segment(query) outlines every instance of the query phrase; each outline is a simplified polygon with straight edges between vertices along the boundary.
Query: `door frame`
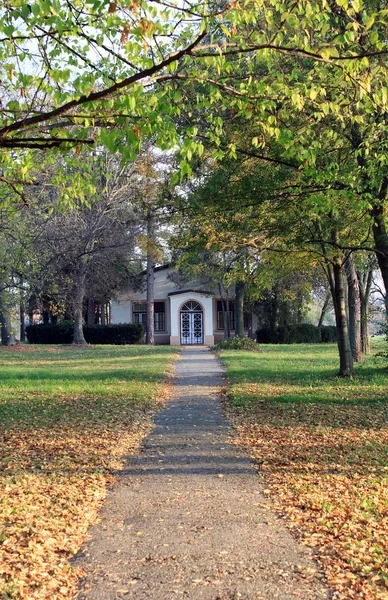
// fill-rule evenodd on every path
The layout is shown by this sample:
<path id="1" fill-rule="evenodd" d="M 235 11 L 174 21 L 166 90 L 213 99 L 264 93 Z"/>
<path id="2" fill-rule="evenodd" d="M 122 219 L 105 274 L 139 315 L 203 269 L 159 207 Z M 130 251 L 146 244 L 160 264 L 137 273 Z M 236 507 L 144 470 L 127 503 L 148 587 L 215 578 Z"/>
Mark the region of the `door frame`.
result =
<path id="1" fill-rule="evenodd" d="M 198 302 L 198 300 L 193 299 L 190 299 L 183 301 L 179 308 L 179 335 L 180 345 L 190 345 L 195 346 L 200 345 L 204 345 L 205 332 L 204 321 L 204 309 L 202 303 Z M 185 314 L 192 315 L 192 321 L 195 314 L 201 314 L 201 342 L 198 343 L 194 342 L 190 343 L 186 343 L 182 341 L 182 315 Z M 200 306 L 202 310 L 184 311 L 182 309 L 182 307 L 189 302 L 194 302 Z M 191 334 L 189 338 L 193 339 L 193 334 Z"/>

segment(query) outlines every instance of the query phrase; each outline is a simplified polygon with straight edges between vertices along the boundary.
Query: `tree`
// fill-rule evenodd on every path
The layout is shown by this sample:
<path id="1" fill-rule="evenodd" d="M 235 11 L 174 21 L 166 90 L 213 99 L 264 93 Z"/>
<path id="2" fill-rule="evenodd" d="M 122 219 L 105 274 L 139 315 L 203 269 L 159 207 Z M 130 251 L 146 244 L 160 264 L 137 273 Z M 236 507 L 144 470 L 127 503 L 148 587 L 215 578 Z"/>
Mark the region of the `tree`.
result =
<path id="1" fill-rule="evenodd" d="M 60 0 L 19 1 L 2 5 L 0 16 L 0 52 L 4 100 L 0 112 L 0 145 L 3 149 L 1 181 L 15 193 L 24 197 L 26 184 L 35 184 L 31 174 L 34 165 L 42 161 L 40 150 L 45 149 L 47 161 L 55 149 L 67 154 L 70 148 L 102 142 L 111 150 L 120 148 L 126 160 L 132 160 L 141 147 L 143 138 L 156 134 L 156 142 L 162 149 L 180 144 L 182 148 L 181 175 L 189 175 L 191 155 L 203 153 L 203 141 L 196 139 L 197 130 L 189 122 L 184 129 L 185 140 L 181 143 L 174 121 L 182 115 L 182 103 L 187 103 L 190 113 L 202 113 L 220 103 L 221 113 L 208 113 L 208 137 L 216 144 L 215 157 L 225 152 L 236 153 L 235 146 L 222 150 L 223 112 L 249 119 L 254 113 L 258 129 L 252 144 L 260 150 L 263 136 L 275 137 L 288 146 L 288 152 L 299 155 L 298 148 L 303 148 L 303 153 L 314 156 L 316 145 L 307 146 L 311 126 L 301 138 L 287 132 L 287 113 L 301 113 L 309 101 L 318 120 L 330 116 L 339 124 L 346 116 L 354 124 L 365 118 L 365 132 L 373 119 L 376 124 L 386 103 L 385 34 L 386 13 L 384 4 L 374 1 L 365 2 L 315 3 L 310 1 L 296 4 L 259 0 L 251 4 L 213 2 L 186 6 L 142 0 L 131 2 Z M 366 149 L 377 133 L 381 139 L 381 123 L 360 145 Z M 349 92 L 354 92 L 355 115 L 348 102 Z M 339 102 L 327 98 L 328 90 L 336 90 Z"/>
<path id="2" fill-rule="evenodd" d="M 47 206 L 38 199 L 36 208 L 31 214 L 31 219 L 40 224 L 40 236 L 35 242 L 36 251 L 40 257 L 40 268 L 34 288 L 41 297 L 43 293 L 59 305 L 67 304 L 67 310 L 74 319 L 74 344 L 86 344 L 83 332 L 84 299 L 92 294 L 101 299 L 112 293 L 122 272 L 131 259 L 137 237 L 140 233 L 139 222 L 133 202 L 134 188 L 133 174 L 135 167 L 120 166 L 117 155 L 111 155 L 104 152 L 95 156 L 84 154 L 84 164 L 90 163 L 95 176 L 98 195 L 89 205 L 82 203 L 69 209 L 65 212 L 59 208 L 47 210 Z"/>

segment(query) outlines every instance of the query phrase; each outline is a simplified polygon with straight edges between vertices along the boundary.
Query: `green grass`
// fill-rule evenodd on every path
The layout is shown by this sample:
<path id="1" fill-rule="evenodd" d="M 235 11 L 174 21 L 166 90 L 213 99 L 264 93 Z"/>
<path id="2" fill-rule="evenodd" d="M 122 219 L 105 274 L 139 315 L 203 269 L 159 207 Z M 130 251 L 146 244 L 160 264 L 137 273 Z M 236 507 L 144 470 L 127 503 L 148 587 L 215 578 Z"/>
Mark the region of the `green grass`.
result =
<path id="1" fill-rule="evenodd" d="M 13 427 L 24 423 L 46 425 L 51 421 L 69 417 L 76 403 L 76 410 L 73 414 L 75 422 L 80 416 L 84 422 L 88 416 L 94 421 L 100 418 L 108 420 L 113 408 L 121 404 L 134 404 L 147 406 L 154 401 L 157 388 L 163 381 L 169 368 L 177 354 L 177 350 L 171 347 L 121 346 L 99 346 L 82 349 L 69 346 L 38 346 L 24 346 L 20 349 L 0 352 L 0 421 L 4 427 Z"/>
<path id="2" fill-rule="evenodd" d="M 388 358 L 375 355 L 386 348 L 384 341 L 373 342 L 371 355 L 360 365 L 356 365 L 355 377 L 338 378 L 338 351 L 336 345 L 262 345 L 262 352 L 222 351 L 220 355 L 225 364 L 228 383 L 226 408 L 236 427 L 236 443 L 247 448 L 258 460 L 267 485 L 272 490 L 275 507 L 288 517 L 289 521 L 315 550 L 321 558 L 329 583 L 337 589 L 338 598 L 387 599 L 388 577 Z"/>
<path id="3" fill-rule="evenodd" d="M 319 345 L 308 344 L 294 345 L 262 345 L 262 353 L 223 351 L 221 356 L 227 367 L 227 374 L 231 387 L 231 395 L 235 404 L 243 407 L 259 400 L 280 403 L 335 403 L 347 405 L 352 404 L 378 404 L 381 408 L 388 400 L 388 359 L 375 356 L 377 350 L 382 350 L 385 346 L 380 343 L 374 345 L 371 353 L 361 365 L 356 365 L 356 375 L 352 378 L 341 379 L 337 376 L 338 366 L 338 350 L 335 344 Z"/>

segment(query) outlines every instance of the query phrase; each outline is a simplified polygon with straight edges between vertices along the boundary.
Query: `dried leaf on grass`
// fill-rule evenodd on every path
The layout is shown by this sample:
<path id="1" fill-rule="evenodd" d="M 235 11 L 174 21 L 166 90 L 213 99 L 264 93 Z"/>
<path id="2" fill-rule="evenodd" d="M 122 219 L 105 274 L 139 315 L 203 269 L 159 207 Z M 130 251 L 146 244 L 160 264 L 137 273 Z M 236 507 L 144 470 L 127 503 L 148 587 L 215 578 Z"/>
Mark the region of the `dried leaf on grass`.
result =
<path id="1" fill-rule="evenodd" d="M 270 487 L 275 508 L 288 516 L 295 532 L 316 549 L 327 576 L 328 583 L 336 588 L 336 599 L 357 598 L 367 600 L 374 598 L 381 600 L 388 598 L 388 429 L 382 425 L 386 422 L 386 408 L 382 406 L 350 406 L 289 404 L 285 405 L 258 402 L 246 410 L 228 406 L 238 432 L 236 443 L 249 449 L 259 462 L 267 483 Z M 346 426 L 338 427 L 338 423 L 345 423 Z"/>
<path id="2" fill-rule="evenodd" d="M 116 380 L 120 387 L 120 394 L 105 405 L 98 395 L 85 398 L 80 394 L 58 393 L 54 403 L 56 410 L 60 404 L 62 409 L 56 414 L 52 409 L 52 400 L 47 404 L 37 392 L 39 405 L 29 416 L 27 399 L 25 419 L 18 412 L 12 421 L 12 403 L 8 402 L 8 426 L 0 427 L 0 442 L 2 450 L 0 465 L 0 596 L 9 599 L 47 599 L 64 600 L 73 597 L 81 573 L 70 565 L 69 559 L 79 548 L 84 540 L 88 527 L 95 521 L 97 513 L 105 497 L 107 487 L 113 482 L 112 471 L 122 467 L 121 457 L 136 450 L 150 425 L 150 417 L 157 404 L 169 393 L 168 384 L 160 382 L 153 384 L 146 404 L 143 398 L 138 403 L 127 382 L 129 401 L 123 401 L 122 393 L 123 381 Z M 165 371 L 169 370 L 171 356 L 165 358 Z M 41 349 L 37 349 L 36 356 L 38 361 Z M 49 363 L 46 351 L 44 361 Z M 22 354 L 18 348 L 18 361 Z"/>

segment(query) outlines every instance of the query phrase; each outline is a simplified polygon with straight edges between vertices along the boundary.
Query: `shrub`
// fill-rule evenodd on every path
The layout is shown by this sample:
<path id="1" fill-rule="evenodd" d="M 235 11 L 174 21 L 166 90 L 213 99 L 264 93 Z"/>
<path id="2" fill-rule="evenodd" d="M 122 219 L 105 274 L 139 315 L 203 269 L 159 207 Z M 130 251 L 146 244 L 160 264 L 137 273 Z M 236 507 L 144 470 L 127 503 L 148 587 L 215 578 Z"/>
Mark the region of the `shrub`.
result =
<path id="1" fill-rule="evenodd" d="M 222 341 L 212 346 L 211 349 L 216 350 L 227 349 L 238 350 L 259 351 L 259 347 L 255 340 L 250 339 L 246 336 L 242 338 L 237 336 Z"/>
<path id="2" fill-rule="evenodd" d="M 310 343 L 333 342 L 337 341 L 337 332 L 335 326 L 327 326 L 319 328 L 314 325 L 305 323 L 299 325 L 274 328 L 275 330 L 268 328 L 261 328 L 256 331 L 256 338 L 258 343 L 285 344 Z"/>
<path id="3" fill-rule="evenodd" d="M 26 328 L 26 335 L 29 342 L 33 344 L 70 344 L 73 340 L 73 325 L 70 321 L 59 325 L 49 324 L 28 325 Z"/>
<path id="4" fill-rule="evenodd" d="M 140 324 L 128 323 L 130 324 L 98 325 L 91 326 L 85 325 L 83 328 L 86 341 L 92 344 L 113 344 L 117 345 L 130 344 L 137 344 L 142 342 L 144 333 L 144 327 Z"/>
<path id="5" fill-rule="evenodd" d="M 93 344 L 112 344 L 116 345 L 141 343 L 144 335 L 144 329 L 142 325 L 129 323 L 130 324 L 100 325 L 91 326 L 85 325 L 83 327 L 84 335 L 87 342 Z M 26 327 L 26 333 L 28 341 L 33 344 L 70 344 L 73 340 L 73 324 L 67 321 L 56 324 L 48 324 L 30 325 Z"/>
<path id="6" fill-rule="evenodd" d="M 319 329 L 321 329 L 321 341 L 326 343 L 333 342 L 337 342 L 338 338 L 337 334 L 337 330 L 335 326 L 323 326 Z"/>

